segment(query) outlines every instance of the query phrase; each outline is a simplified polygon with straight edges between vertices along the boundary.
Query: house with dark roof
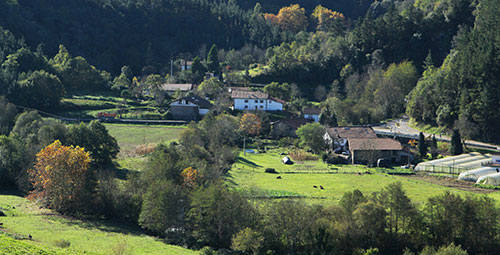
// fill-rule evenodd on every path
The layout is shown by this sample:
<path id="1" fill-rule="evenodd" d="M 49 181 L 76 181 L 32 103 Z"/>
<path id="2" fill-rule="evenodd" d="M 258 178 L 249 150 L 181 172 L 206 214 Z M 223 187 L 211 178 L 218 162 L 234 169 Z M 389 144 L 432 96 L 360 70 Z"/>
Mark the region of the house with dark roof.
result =
<path id="1" fill-rule="evenodd" d="M 272 97 L 268 94 L 260 91 L 238 90 L 231 90 L 231 98 L 233 101 L 233 106 L 235 110 L 251 110 L 274 111 L 282 111 L 285 101 Z"/>
<path id="2" fill-rule="evenodd" d="M 170 104 L 170 113 L 174 119 L 187 120 L 196 120 L 201 118 L 210 111 L 213 105 L 207 100 L 198 96 L 194 95 L 192 96 L 188 96 L 178 99 Z"/>
<path id="3" fill-rule="evenodd" d="M 366 139 L 373 138 L 377 138 L 377 137 L 374 131 L 371 127 L 332 127 L 327 129 L 327 131 L 324 136 L 325 141 L 333 147 L 336 152 L 347 151 L 347 147 L 348 139 L 353 139 L 353 138 L 357 139 L 366 138 Z"/>
<path id="4" fill-rule="evenodd" d="M 311 119 L 315 121 L 315 122 L 319 122 L 319 118 L 321 110 L 318 108 L 304 108 L 303 111 L 303 115 L 305 119 Z"/>
<path id="5" fill-rule="evenodd" d="M 358 163 L 373 164 L 379 159 L 388 160 L 392 162 L 401 162 L 403 157 L 407 159 L 408 154 L 402 150 L 403 148 L 400 142 L 394 139 L 386 138 L 348 138 L 348 146 L 351 158 L 352 164 Z"/>

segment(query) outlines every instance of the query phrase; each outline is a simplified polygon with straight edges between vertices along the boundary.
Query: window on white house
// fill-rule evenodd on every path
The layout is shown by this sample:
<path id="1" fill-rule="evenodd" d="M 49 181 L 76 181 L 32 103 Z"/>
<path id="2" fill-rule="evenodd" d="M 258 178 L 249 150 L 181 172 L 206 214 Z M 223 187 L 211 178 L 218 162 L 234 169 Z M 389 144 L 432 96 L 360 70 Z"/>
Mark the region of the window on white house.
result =
<path id="1" fill-rule="evenodd" d="M 243 101 L 246 103 L 248 103 L 248 100 Z"/>
<path id="2" fill-rule="evenodd" d="M 261 105 L 260 108 L 263 108 L 263 105 Z"/>
<path id="3" fill-rule="evenodd" d="M 248 105 L 245 105 L 244 108 L 247 109 L 248 107 Z"/>
<path id="4" fill-rule="evenodd" d="M 260 100 L 260 103 L 264 103 L 264 100 Z"/>
<path id="5" fill-rule="evenodd" d="M 258 100 L 255 100 L 255 103 L 258 103 Z"/>

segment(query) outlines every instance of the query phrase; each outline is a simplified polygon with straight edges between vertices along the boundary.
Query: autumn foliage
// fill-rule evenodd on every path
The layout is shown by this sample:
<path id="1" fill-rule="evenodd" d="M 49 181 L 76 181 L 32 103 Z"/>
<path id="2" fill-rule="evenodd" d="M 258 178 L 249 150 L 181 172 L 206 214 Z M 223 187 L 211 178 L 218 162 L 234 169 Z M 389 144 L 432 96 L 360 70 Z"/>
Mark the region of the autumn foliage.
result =
<path id="1" fill-rule="evenodd" d="M 240 130 L 241 130 L 247 134 L 252 135 L 258 135 L 260 132 L 261 126 L 261 122 L 260 118 L 256 115 L 252 113 L 247 113 L 242 116 L 242 117 L 240 121 Z"/>
<path id="2" fill-rule="evenodd" d="M 311 16 L 316 20 L 317 24 L 317 30 L 327 31 L 335 29 L 336 26 L 340 25 L 344 25 L 345 19 L 344 15 L 342 13 L 335 11 L 329 9 L 320 5 L 318 5 L 314 10 Z"/>
<path id="3" fill-rule="evenodd" d="M 281 8 L 277 15 L 268 13 L 264 14 L 264 18 L 268 21 L 279 26 L 284 30 L 289 30 L 294 32 L 298 32 L 306 29 L 307 25 L 308 25 L 307 18 L 305 15 L 305 9 L 300 7 L 297 3 L 289 6 Z"/>
<path id="4" fill-rule="evenodd" d="M 181 176 L 183 177 L 183 185 L 186 187 L 191 188 L 195 188 L 196 186 L 199 175 L 198 170 L 191 167 L 188 167 L 181 172 Z"/>
<path id="5" fill-rule="evenodd" d="M 39 199 L 49 207 L 63 213 L 72 213 L 85 211 L 90 207 L 88 203 L 91 199 L 92 194 L 90 173 L 89 175 L 90 155 L 83 148 L 70 146 L 63 146 L 59 140 L 56 141 L 42 149 L 36 156 L 36 162 L 33 170 L 29 170 L 30 180 L 33 186 L 33 190 L 29 194 L 28 198 L 33 199 Z"/>

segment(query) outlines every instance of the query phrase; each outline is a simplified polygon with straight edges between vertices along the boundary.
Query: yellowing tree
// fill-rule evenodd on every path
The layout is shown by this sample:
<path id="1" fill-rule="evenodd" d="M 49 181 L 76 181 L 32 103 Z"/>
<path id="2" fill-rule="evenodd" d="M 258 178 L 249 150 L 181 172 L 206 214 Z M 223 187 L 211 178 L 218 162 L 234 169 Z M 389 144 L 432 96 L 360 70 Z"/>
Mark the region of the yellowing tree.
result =
<path id="1" fill-rule="evenodd" d="M 289 30 L 294 32 L 298 32 L 306 29 L 307 25 L 308 25 L 307 18 L 305 15 L 305 9 L 300 7 L 297 3 L 280 9 L 277 15 L 271 14 L 264 14 L 264 18 L 272 23 L 280 26 L 284 30 Z"/>
<path id="2" fill-rule="evenodd" d="M 33 199 L 40 199 L 49 207 L 63 213 L 69 213 L 84 212 L 92 207 L 88 205 L 92 199 L 93 187 L 89 172 L 90 156 L 83 148 L 70 146 L 63 146 L 59 140 L 57 140 L 41 150 L 36 156 L 35 168 L 29 171 L 33 188 L 28 198 Z"/>
<path id="3" fill-rule="evenodd" d="M 252 135 L 258 135 L 260 132 L 261 126 L 261 122 L 260 118 L 256 115 L 252 113 L 247 113 L 242 116 L 242 117 L 240 121 L 240 130 L 242 130 L 245 134 Z"/>
<path id="4" fill-rule="evenodd" d="M 314 10 L 311 16 L 316 20 L 317 24 L 317 30 L 336 32 L 340 32 L 338 30 L 343 28 L 345 20 L 345 16 L 341 13 L 336 11 L 333 11 L 325 7 L 318 5 Z"/>
<path id="5" fill-rule="evenodd" d="M 181 172 L 181 176 L 183 177 L 183 185 L 186 187 L 191 188 L 195 188 L 199 177 L 198 170 L 191 167 L 188 167 Z"/>

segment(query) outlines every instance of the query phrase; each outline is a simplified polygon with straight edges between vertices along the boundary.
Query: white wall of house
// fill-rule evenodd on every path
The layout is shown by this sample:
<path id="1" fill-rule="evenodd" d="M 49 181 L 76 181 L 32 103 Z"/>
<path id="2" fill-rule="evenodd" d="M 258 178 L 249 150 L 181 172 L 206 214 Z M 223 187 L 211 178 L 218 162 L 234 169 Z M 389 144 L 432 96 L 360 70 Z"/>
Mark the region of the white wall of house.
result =
<path id="1" fill-rule="evenodd" d="M 171 105 L 180 106 L 197 106 L 197 105 L 187 101 L 183 99 L 181 100 L 179 100 L 172 103 Z"/>
<path id="2" fill-rule="evenodd" d="M 241 110 L 253 110 L 274 111 L 282 111 L 283 109 L 283 104 L 278 102 L 271 99 L 245 99 L 235 98 L 234 101 L 234 109 Z"/>
<path id="3" fill-rule="evenodd" d="M 199 113 L 200 115 L 204 115 L 208 113 L 209 111 L 209 109 L 207 109 L 199 108 Z"/>
<path id="4" fill-rule="evenodd" d="M 304 114 L 304 118 L 307 119 L 312 119 L 316 122 L 319 122 L 319 115 L 315 114 Z"/>

